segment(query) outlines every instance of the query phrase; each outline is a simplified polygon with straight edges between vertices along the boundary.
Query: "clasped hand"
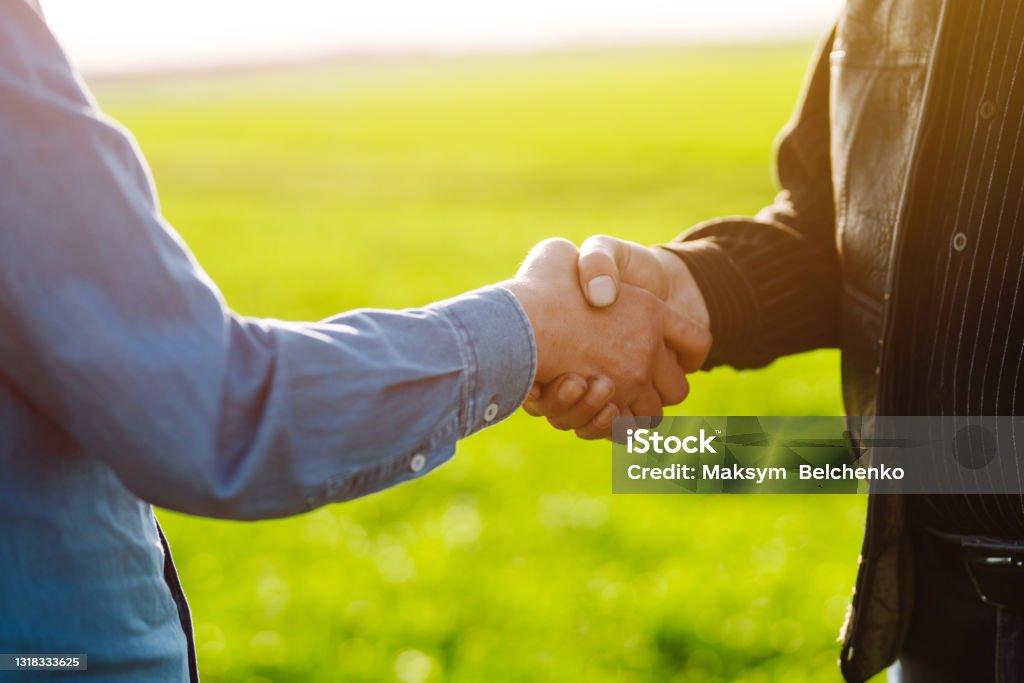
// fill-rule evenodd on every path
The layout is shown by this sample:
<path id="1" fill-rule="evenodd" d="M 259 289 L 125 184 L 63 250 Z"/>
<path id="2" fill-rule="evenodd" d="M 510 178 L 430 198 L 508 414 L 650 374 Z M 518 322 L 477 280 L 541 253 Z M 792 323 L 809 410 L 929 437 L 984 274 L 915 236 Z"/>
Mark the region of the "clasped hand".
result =
<path id="1" fill-rule="evenodd" d="M 613 417 L 661 416 L 663 407 L 681 402 L 689 392 L 686 374 L 702 367 L 711 344 L 707 309 L 702 296 L 683 260 L 670 252 L 604 236 L 588 239 L 580 249 L 567 240 L 549 239 L 535 246 L 514 278 L 504 284 L 518 298 L 531 322 L 537 347 L 537 371 L 535 384 L 523 409 L 532 415 L 545 416 L 556 428 L 575 431 L 581 438 L 605 438 L 610 436 Z"/>

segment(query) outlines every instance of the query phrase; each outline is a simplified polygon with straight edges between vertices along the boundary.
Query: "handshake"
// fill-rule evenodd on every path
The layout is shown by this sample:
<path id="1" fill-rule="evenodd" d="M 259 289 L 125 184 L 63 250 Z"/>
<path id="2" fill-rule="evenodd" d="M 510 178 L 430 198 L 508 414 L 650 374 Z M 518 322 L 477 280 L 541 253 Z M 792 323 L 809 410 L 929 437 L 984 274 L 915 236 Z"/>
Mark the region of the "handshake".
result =
<path id="1" fill-rule="evenodd" d="M 567 240 L 549 239 L 535 246 L 514 278 L 501 284 L 516 296 L 532 324 L 537 347 L 537 370 L 535 383 L 523 408 L 532 415 L 546 417 L 555 428 L 574 431 L 581 439 L 609 438 L 614 417 L 661 416 L 663 406 L 680 403 L 688 393 L 686 374 L 702 367 L 711 346 L 708 312 L 702 294 L 684 261 L 669 251 L 599 235 L 588 239 L 579 249 Z"/>

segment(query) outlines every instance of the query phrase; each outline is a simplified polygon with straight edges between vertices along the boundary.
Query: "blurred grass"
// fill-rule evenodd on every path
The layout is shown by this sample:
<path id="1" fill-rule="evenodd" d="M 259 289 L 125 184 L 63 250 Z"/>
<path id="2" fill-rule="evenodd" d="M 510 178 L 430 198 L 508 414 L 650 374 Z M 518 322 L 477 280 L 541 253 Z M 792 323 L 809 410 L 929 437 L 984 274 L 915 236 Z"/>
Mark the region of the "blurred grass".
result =
<path id="1" fill-rule="evenodd" d="M 796 101 L 810 45 L 603 52 L 385 63 L 100 83 L 96 94 L 107 111 L 134 130 L 153 167 L 165 212 L 240 313 L 315 320 L 352 306 L 415 306 L 509 276 L 532 243 L 553 234 L 579 240 L 605 231 L 643 242 L 663 241 L 702 218 L 755 211 L 774 194 L 769 173 L 770 144 Z M 853 582 L 865 503 L 861 496 L 757 497 L 610 496 L 609 446 L 580 442 L 522 414 L 461 444 L 453 462 L 422 481 L 294 519 L 256 524 L 216 522 L 162 513 L 193 609 L 204 681 L 454 681 L 817 681 L 838 679 L 836 636 Z M 839 414 L 838 357 L 831 351 L 782 360 L 761 372 L 716 371 L 693 378 L 693 395 L 678 411 L 693 414 Z"/>

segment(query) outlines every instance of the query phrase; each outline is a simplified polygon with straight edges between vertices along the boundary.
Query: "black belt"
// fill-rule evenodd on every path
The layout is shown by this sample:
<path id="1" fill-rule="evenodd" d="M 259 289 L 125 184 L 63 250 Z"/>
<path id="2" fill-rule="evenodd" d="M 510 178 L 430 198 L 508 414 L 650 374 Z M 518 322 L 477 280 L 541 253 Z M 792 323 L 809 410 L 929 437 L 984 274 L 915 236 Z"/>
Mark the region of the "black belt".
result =
<path id="1" fill-rule="evenodd" d="M 925 526 L 922 530 L 959 554 L 977 594 L 982 601 L 992 606 L 1024 610 L 1024 540 L 1016 541 L 980 536 L 963 535 L 940 532 Z"/>

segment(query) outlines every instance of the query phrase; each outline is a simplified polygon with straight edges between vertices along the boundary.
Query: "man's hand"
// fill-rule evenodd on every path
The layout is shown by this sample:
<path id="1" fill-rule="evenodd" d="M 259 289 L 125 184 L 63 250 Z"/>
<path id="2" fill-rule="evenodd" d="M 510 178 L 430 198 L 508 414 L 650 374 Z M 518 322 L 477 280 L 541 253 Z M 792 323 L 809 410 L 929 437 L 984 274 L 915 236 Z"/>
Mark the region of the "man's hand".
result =
<path id="1" fill-rule="evenodd" d="M 692 275 L 681 258 L 663 249 L 653 248 L 607 236 L 596 236 L 587 240 L 579 250 L 578 269 L 579 286 L 591 305 L 600 308 L 612 306 L 618 301 L 624 288 L 632 286 L 644 289 L 664 301 L 672 318 L 687 321 L 688 333 L 680 344 L 671 344 L 677 355 L 679 367 L 686 372 L 695 371 L 703 365 L 711 346 L 709 316 L 704 299 Z M 523 409 L 531 414 L 547 416 L 552 425 L 564 429 L 575 429 L 578 435 L 588 438 L 607 436 L 615 413 L 598 400 L 603 397 L 608 379 L 599 375 L 585 379 L 577 375 L 568 374 L 545 386 L 538 381 Z M 647 414 L 632 410 L 637 415 Z"/>
<path id="2" fill-rule="evenodd" d="M 558 426 L 583 430 L 581 436 L 594 437 L 607 435 L 613 414 L 661 416 L 662 405 L 678 403 L 685 397 L 688 387 L 675 350 L 692 348 L 701 345 L 703 330 L 683 316 L 674 314 L 663 299 L 646 289 L 620 281 L 615 300 L 600 308 L 590 305 L 580 290 L 578 272 L 580 253 L 572 243 L 564 240 L 546 240 L 533 249 L 514 279 L 503 284 L 518 298 L 531 322 L 538 349 L 537 384 L 550 385 L 558 376 L 569 375 L 549 388 L 572 399 L 570 407 L 551 421 Z M 607 418 L 607 429 L 586 428 L 595 417 Z M 569 421 L 578 421 L 585 412 L 589 416 L 585 423 L 574 425 Z M 577 390 L 589 381 L 581 395 Z M 609 399 L 616 408 L 606 408 Z"/>
<path id="3" fill-rule="evenodd" d="M 703 297 L 694 278 L 682 259 L 665 249 L 650 247 L 604 235 L 587 238 L 579 251 L 578 271 L 581 288 L 592 306 L 607 307 L 616 301 L 622 283 L 645 289 L 664 301 L 676 313 L 684 316 L 704 332 L 699 335 L 695 335 L 690 346 L 679 350 L 681 364 L 686 372 L 695 371 L 703 365 L 711 344 L 709 314 Z"/>

